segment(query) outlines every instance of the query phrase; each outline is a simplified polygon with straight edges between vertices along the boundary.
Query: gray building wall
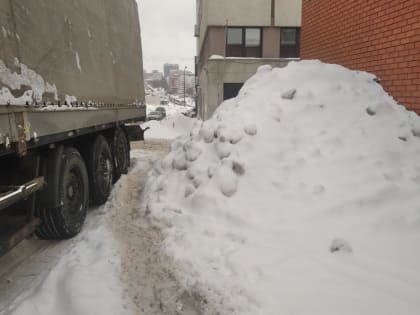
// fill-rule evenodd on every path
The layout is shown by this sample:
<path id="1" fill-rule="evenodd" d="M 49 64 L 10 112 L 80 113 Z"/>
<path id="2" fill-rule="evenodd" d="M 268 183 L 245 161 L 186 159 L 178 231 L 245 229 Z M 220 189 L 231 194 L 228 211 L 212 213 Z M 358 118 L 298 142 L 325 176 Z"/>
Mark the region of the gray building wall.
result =
<path id="1" fill-rule="evenodd" d="M 302 22 L 301 23 L 302 15 L 302 0 L 275 0 L 275 26 L 281 26 L 300 27 Z"/>
<path id="2" fill-rule="evenodd" d="M 197 20 L 198 32 L 197 45 L 198 63 L 197 67 L 198 83 L 198 114 L 203 119 L 208 119 L 223 101 L 223 87 L 225 83 L 243 83 L 251 77 L 261 65 L 268 64 L 278 67 L 284 67 L 289 61 L 280 59 L 280 27 L 299 27 L 301 23 L 301 10 L 302 0 L 218 0 L 197 0 Z M 246 27 L 261 27 L 263 31 L 262 40 L 262 58 L 236 58 L 208 59 L 213 55 L 226 56 L 226 29 L 231 26 Z"/>
<path id="3" fill-rule="evenodd" d="M 223 56 L 225 55 L 226 37 L 225 27 L 216 26 L 214 27 L 208 27 L 206 34 L 206 38 L 200 54 L 200 62 L 199 69 L 207 59 L 213 55 L 218 55 Z"/>
<path id="4" fill-rule="evenodd" d="M 15 58 L 41 75 L 48 82 L 56 85 L 60 96 L 63 100 L 65 94 L 76 96 L 81 101 L 93 100 L 108 103 L 130 103 L 135 100 L 144 101 L 142 52 L 137 4 L 135 0 L 72 0 L 0 0 L 0 57 L 9 69 L 20 70 L 14 66 Z M 81 63 L 79 68 L 76 55 Z M 1 29 L 6 30 L 6 34 L 2 34 Z"/>
<path id="5" fill-rule="evenodd" d="M 197 23 L 199 27 L 198 51 L 200 51 L 205 39 L 206 30 L 210 26 L 251 26 L 268 27 L 275 26 L 279 27 L 284 26 L 301 26 L 301 14 L 302 0 L 274 0 L 274 22 L 271 18 L 271 14 L 272 0 L 197 0 Z"/>
<path id="6" fill-rule="evenodd" d="M 275 67 L 285 67 L 289 61 L 277 58 L 275 59 L 249 58 L 243 59 L 228 58 L 230 59 L 210 59 L 207 61 L 205 71 L 202 71 L 199 78 L 200 82 L 199 99 L 200 106 L 199 107 L 199 116 L 203 119 L 209 119 L 216 109 L 223 101 L 223 92 L 225 83 L 243 83 L 256 73 L 257 69 L 262 65 L 269 64 Z"/>

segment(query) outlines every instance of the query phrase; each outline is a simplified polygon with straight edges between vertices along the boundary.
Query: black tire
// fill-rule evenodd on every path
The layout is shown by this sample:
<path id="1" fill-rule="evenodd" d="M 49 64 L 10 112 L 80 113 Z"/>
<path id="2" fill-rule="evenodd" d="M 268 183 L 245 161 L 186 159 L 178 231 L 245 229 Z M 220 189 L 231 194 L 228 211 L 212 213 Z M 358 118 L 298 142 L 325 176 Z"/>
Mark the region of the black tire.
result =
<path id="1" fill-rule="evenodd" d="M 87 166 L 89 181 L 90 195 L 92 204 L 97 205 L 105 204 L 111 192 L 113 181 L 113 159 L 110 148 L 107 141 L 103 135 L 99 135 L 89 147 L 85 155 L 85 159 Z"/>
<path id="2" fill-rule="evenodd" d="M 59 146 L 47 155 L 44 163 L 43 172 L 48 186 L 41 192 L 39 202 L 37 206 L 36 213 L 41 220 L 41 224 L 36 231 L 37 236 L 44 239 L 68 239 L 78 234 L 81 230 L 86 217 L 89 200 L 89 195 L 88 174 L 83 160 L 80 154 L 75 148 Z"/>
<path id="3" fill-rule="evenodd" d="M 111 145 L 114 163 L 114 183 L 120 178 L 122 174 L 127 174 L 130 166 L 130 145 L 125 133 L 123 129 L 117 128 L 112 136 Z"/>

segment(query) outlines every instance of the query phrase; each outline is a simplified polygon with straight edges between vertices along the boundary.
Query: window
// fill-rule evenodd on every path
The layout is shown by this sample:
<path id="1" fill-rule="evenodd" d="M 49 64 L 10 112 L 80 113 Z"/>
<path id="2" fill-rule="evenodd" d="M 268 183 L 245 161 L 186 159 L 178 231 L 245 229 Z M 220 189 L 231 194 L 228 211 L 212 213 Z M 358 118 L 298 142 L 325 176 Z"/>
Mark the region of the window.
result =
<path id="1" fill-rule="evenodd" d="M 243 30 L 240 28 L 229 28 L 228 30 L 227 39 L 227 43 L 226 56 L 230 56 L 241 57 L 243 56 Z"/>
<path id="2" fill-rule="evenodd" d="M 243 33 L 242 29 L 240 28 L 229 28 L 228 31 L 228 45 L 242 45 L 243 39 L 242 37 Z"/>
<path id="3" fill-rule="evenodd" d="M 245 29 L 245 46 L 248 47 L 259 47 L 261 43 L 260 36 L 261 30 L 259 29 Z"/>
<path id="4" fill-rule="evenodd" d="M 280 34 L 281 32 L 280 45 L 280 57 L 283 58 L 299 58 L 300 56 L 300 28 L 281 28 Z"/>
<path id="5" fill-rule="evenodd" d="M 226 55 L 228 57 L 253 57 L 260 58 L 262 54 L 261 49 L 261 28 L 241 28 L 228 28 L 227 32 Z"/>

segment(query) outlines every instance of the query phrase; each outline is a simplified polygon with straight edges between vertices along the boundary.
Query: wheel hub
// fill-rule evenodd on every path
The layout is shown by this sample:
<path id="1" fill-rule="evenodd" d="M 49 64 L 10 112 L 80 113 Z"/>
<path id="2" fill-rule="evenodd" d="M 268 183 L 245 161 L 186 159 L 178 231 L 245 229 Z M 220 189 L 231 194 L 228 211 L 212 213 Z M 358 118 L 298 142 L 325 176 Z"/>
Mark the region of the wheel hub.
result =
<path id="1" fill-rule="evenodd" d="M 73 214 L 78 213 L 83 202 L 83 198 L 81 192 L 82 183 L 78 175 L 79 175 L 76 170 L 71 170 L 68 179 L 67 177 L 66 192 L 65 205 L 69 212 Z"/>
<path id="2" fill-rule="evenodd" d="M 102 154 L 99 162 L 97 175 L 98 173 L 98 180 L 103 190 L 107 190 L 110 188 L 112 181 L 112 167 L 111 160 L 104 154 Z"/>
<path id="3" fill-rule="evenodd" d="M 74 189 L 72 185 L 71 184 L 68 188 L 68 197 L 72 199 L 74 196 Z"/>

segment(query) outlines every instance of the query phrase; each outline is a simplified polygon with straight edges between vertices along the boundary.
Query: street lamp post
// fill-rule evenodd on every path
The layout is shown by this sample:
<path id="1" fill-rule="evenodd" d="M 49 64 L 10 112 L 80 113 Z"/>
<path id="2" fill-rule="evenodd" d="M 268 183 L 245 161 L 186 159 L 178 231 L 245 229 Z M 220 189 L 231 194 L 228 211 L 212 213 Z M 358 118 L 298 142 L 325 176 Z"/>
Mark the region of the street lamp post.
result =
<path id="1" fill-rule="evenodd" d="M 187 66 L 185 66 L 184 69 L 184 106 L 186 106 L 186 72 Z"/>

